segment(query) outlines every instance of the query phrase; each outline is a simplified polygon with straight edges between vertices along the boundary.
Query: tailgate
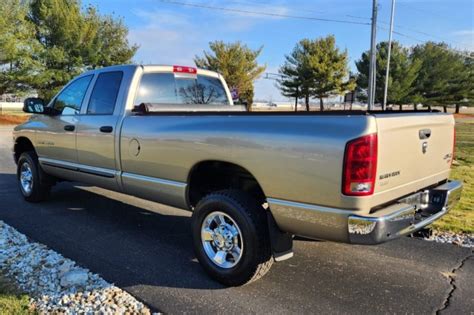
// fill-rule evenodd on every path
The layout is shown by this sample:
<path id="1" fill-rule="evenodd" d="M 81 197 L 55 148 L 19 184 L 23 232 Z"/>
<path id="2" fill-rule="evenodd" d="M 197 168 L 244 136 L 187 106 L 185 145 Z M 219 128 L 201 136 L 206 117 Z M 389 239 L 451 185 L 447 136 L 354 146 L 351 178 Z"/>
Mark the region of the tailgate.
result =
<path id="1" fill-rule="evenodd" d="M 454 119 L 452 115 L 441 113 L 402 113 L 398 114 L 376 114 L 378 141 L 378 151 L 377 174 L 374 194 L 384 193 L 386 198 L 388 193 L 397 199 L 402 194 L 416 191 L 438 182 L 448 177 L 451 163 L 454 140 Z"/>

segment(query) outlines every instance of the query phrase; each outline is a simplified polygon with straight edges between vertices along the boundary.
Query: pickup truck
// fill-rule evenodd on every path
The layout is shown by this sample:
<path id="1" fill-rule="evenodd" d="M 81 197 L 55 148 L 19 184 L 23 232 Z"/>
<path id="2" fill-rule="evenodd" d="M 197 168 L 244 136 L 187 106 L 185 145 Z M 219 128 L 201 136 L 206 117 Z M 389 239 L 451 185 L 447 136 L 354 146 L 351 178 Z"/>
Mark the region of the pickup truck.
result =
<path id="1" fill-rule="evenodd" d="M 33 114 L 29 121 L 14 128 L 14 155 L 20 192 L 29 203 L 46 199 L 54 183 L 62 180 L 82 182 L 192 211 L 191 226 L 195 253 L 201 265 L 210 276 L 224 284 L 232 286 L 245 284 L 262 277 L 274 263 L 293 256 L 293 236 L 357 244 L 377 244 L 417 231 L 447 213 L 461 197 L 462 183 L 448 179 L 453 158 L 455 139 L 453 115 L 430 110 L 405 111 L 247 112 L 243 106 L 234 105 L 224 78 L 216 72 L 181 66 L 124 65 L 104 68 L 83 73 L 71 81 L 47 104 L 37 98 L 25 99 L 24 110 Z"/>

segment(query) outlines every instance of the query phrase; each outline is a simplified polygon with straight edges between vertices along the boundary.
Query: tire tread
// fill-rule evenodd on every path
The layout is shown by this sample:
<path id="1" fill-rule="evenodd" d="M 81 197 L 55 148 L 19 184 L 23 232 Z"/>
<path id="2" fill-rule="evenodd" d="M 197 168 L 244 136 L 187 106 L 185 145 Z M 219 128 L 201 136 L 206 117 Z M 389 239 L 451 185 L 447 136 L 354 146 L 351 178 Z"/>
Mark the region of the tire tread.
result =
<path id="1" fill-rule="evenodd" d="M 258 251 L 258 263 L 254 271 L 251 272 L 251 276 L 242 283 L 237 284 L 240 285 L 246 285 L 259 279 L 265 275 L 271 268 L 274 261 L 271 252 L 271 247 L 267 225 L 267 219 L 265 211 L 251 196 L 242 191 L 228 189 L 230 190 L 224 190 L 213 192 L 205 196 L 198 204 L 195 208 L 199 208 L 201 203 L 203 203 L 212 198 L 221 198 L 223 197 L 238 205 L 240 209 L 244 210 L 258 228 L 257 229 L 257 238 L 262 241 L 258 242 L 259 246 Z"/>
<path id="2" fill-rule="evenodd" d="M 50 193 L 52 184 L 51 185 L 52 180 L 50 176 L 45 173 L 41 168 L 39 164 L 37 154 L 33 151 L 26 151 L 21 154 L 18 160 L 18 166 L 17 177 L 19 177 L 19 173 L 21 162 L 24 159 L 29 160 L 34 173 L 33 176 L 37 183 L 33 187 L 32 195 L 28 196 L 23 195 L 25 200 L 29 202 L 34 202 L 34 203 L 42 201 L 48 198 Z"/>

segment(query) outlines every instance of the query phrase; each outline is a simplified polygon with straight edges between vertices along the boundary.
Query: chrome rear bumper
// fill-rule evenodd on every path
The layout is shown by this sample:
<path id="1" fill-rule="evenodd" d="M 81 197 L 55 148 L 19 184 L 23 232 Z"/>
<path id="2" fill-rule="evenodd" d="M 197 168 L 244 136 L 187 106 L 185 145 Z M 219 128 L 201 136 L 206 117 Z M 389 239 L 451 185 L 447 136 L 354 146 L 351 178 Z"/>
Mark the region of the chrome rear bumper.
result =
<path id="1" fill-rule="evenodd" d="M 460 199 L 462 190 L 462 183 L 459 181 L 449 181 L 444 184 L 434 188 L 417 193 L 402 199 L 396 203 L 367 216 L 351 215 L 348 218 L 348 222 L 349 242 L 357 244 L 376 244 L 391 240 L 400 236 L 412 233 L 430 224 L 444 215 L 457 204 Z"/>

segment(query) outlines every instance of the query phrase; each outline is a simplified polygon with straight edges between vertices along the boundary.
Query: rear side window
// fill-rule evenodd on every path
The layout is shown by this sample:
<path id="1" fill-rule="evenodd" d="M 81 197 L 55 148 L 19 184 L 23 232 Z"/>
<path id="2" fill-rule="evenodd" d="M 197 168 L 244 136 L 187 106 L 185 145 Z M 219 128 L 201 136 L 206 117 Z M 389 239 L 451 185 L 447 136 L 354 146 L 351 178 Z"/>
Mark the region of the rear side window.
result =
<path id="1" fill-rule="evenodd" d="M 229 105 L 229 103 L 226 92 L 220 80 L 209 76 L 198 75 L 193 77 L 185 76 L 181 76 L 170 73 L 147 73 L 142 77 L 135 102 L 135 106 L 142 103 L 159 104 L 199 104 L 222 105 Z"/>
<path id="2" fill-rule="evenodd" d="M 87 111 L 87 114 L 103 114 L 101 115 L 113 114 L 119 90 L 123 75 L 123 71 L 116 71 L 110 72 L 100 73 L 97 79 L 91 95 Z"/>

